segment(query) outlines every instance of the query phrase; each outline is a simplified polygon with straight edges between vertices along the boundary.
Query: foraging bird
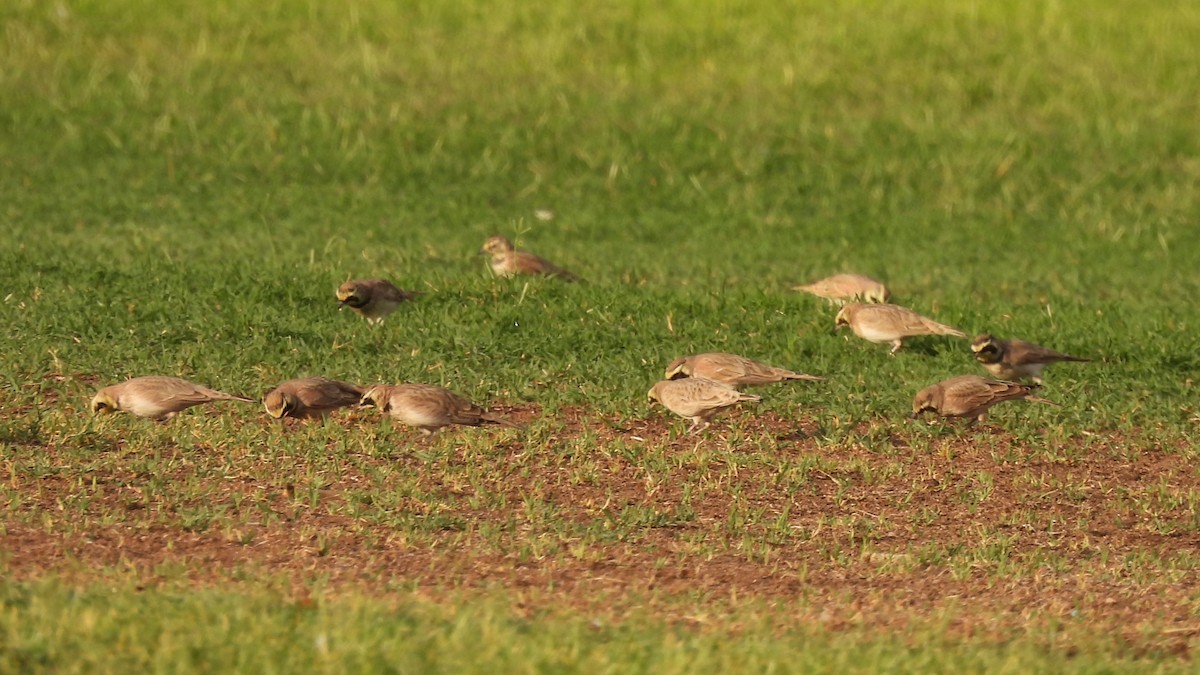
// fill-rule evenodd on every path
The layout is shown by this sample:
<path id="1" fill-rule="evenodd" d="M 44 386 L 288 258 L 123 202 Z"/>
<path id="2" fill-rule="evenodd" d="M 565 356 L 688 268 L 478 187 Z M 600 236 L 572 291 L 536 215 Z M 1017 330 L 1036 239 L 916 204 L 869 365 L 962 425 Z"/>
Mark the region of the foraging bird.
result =
<path id="1" fill-rule="evenodd" d="M 895 354 L 902 346 L 905 338 L 924 335 L 947 335 L 965 338 L 965 333 L 918 314 L 907 308 L 891 304 L 866 304 L 854 303 L 845 305 L 838 313 L 835 319 L 835 325 L 839 328 L 848 324 L 856 335 L 871 342 L 880 344 L 891 343 L 892 347 L 890 353 Z"/>
<path id="2" fill-rule="evenodd" d="M 735 387 L 767 384 L 788 380 L 822 381 L 824 378 L 767 365 L 739 355 L 724 353 L 705 353 L 677 358 L 667 368 L 664 377 L 667 381 L 688 377 L 708 379 Z"/>
<path id="3" fill-rule="evenodd" d="M 271 417 L 279 419 L 285 417 L 302 418 L 323 417 L 333 410 L 357 404 L 361 399 L 364 390 L 357 385 L 324 377 L 306 377 L 285 381 L 264 395 L 264 407 Z"/>
<path id="4" fill-rule="evenodd" d="M 490 255 L 490 267 L 496 276 L 506 278 L 518 275 L 534 275 L 553 276 L 568 281 L 578 281 L 579 277 L 570 272 L 551 263 L 530 252 L 516 249 L 510 240 L 502 236 L 497 235 L 487 238 L 479 253 Z"/>
<path id="5" fill-rule="evenodd" d="M 917 393 L 913 401 L 911 417 L 915 418 L 925 412 L 933 412 L 944 417 L 970 417 L 972 421 L 983 421 L 989 408 L 1004 401 L 1021 399 L 1055 405 L 1059 404 L 1032 395 L 1037 386 L 988 379 L 974 375 L 964 375 L 951 378 L 924 388 Z"/>
<path id="6" fill-rule="evenodd" d="M 96 393 L 91 402 L 91 409 L 94 414 L 107 414 L 119 411 L 129 412 L 137 416 L 162 421 L 189 407 L 218 400 L 254 401 L 251 399 L 214 390 L 179 378 L 162 376 L 143 376 L 103 388 Z"/>
<path id="7" fill-rule="evenodd" d="M 1058 362 L 1088 362 L 1090 359 L 1068 355 L 1031 343 L 1017 339 L 1003 340 L 989 334 L 982 334 L 975 338 L 970 346 L 977 360 L 992 376 L 1005 380 L 1018 381 L 1028 378 L 1038 385 L 1042 384 L 1042 373 L 1047 365 Z"/>
<path id="8" fill-rule="evenodd" d="M 418 292 L 401 290 L 385 279 L 360 279 L 345 282 L 337 289 L 336 294 L 341 309 L 348 307 L 365 318 L 369 324 L 379 324 L 403 302 L 413 299 L 417 296 Z"/>
<path id="9" fill-rule="evenodd" d="M 367 390 L 361 398 L 361 406 L 377 406 L 382 412 L 390 414 L 392 418 L 405 425 L 417 427 L 423 435 L 430 436 L 445 426 L 454 425 L 478 426 L 488 423 L 516 427 L 512 422 L 491 413 L 454 392 L 438 386 L 421 384 L 401 384 L 397 385 L 376 385 Z"/>
<path id="10" fill-rule="evenodd" d="M 703 429 L 709 426 L 711 418 L 722 411 L 740 402 L 752 401 L 760 401 L 761 397 L 740 392 L 731 386 L 720 382 L 700 378 L 691 377 L 677 380 L 663 380 L 655 384 L 647 394 L 649 401 L 656 401 L 679 416 L 689 419 L 692 423 L 686 432 L 690 434 Z"/>
<path id="11" fill-rule="evenodd" d="M 793 290 L 804 292 L 829 300 L 833 304 L 842 305 L 848 302 L 858 301 L 869 303 L 887 303 L 891 296 L 889 289 L 881 282 L 866 276 L 855 274 L 838 274 L 804 285 L 793 286 Z"/>

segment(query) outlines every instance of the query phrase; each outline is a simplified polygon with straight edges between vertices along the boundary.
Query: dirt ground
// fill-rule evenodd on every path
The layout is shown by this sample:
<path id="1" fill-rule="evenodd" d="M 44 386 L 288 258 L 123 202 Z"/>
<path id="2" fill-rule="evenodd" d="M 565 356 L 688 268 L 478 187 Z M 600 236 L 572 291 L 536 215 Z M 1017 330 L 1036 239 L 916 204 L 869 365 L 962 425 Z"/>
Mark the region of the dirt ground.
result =
<path id="1" fill-rule="evenodd" d="M 89 473 L 85 481 L 111 487 L 99 492 L 85 513 L 127 512 L 129 519 L 93 519 L 80 531 L 62 501 L 82 489 L 79 477 L 65 471 L 39 478 L 0 474 L 8 489 L 0 562 L 14 578 L 29 579 L 54 573 L 79 582 L 120 571 L 151 587 L 179 573 L 200 586 L 259 576 L 290 580 L 299 598 L 319 580 L 322 593 L 412 591 L 432 597 L 504 589 L 522 610 L 571 607 L 607 621 L 647 609 L 684 624 L 719 625 L 749 603 L 799 623 L 839 630 L 850 626 L 895 631 L 943 622 L 949 636 L 1007 640 L 1057 628 L 1066 634 L 1112 635 L 1135 651 L 1165 650 L 1187 657 L 1200 633 L 1198 471 L 1178 448 L 1125 448 L 1119 434 L 1090 437 L 1088 453 L 1054 461 L 1021 446 L 998 425 L 944 435 L 929 450 L 911 451 L 904 436 L 884 439 L 894 450 L 885 454 L 858 444 L 819 448 L 804 424 L 769 414 L 720 420 L 702 439 L 672 436 L 682 421 L 659 414 L 640 421 L 594 420 L 574 409 L 563 433 L 593 433 L 601 445 L 617 437 L 694 454 L 698 443 L 717 443 L 735 425 L 743 436 L 774 435 L 780 454 L 827 454 L 831 461 L 790 497 L 774 489 L 777 468 L 752 463 L 736 468 L 737 498 L 715 489 L 692 496 L 690 517 L 647 524 L 630 535 L 574 548 L 560 537 L 545 555 L 533 543 L 556 536 L 526 520 L 520 510 L 457 509 L 454 524 L 417 542 L 388 525 L 353 520 L 328 509 L 365 478 L 351 468 L 321 490 L 322 508 L 311 508 L 284 477 L 270 482 L 231 474 L 221 488 L 231 503 L 251 504 L 265 516 L 233 532 L 223 528 L 188 529 L 142 493 L 137 474 Z M 670 514 L 683 500 L 678 481 L 646 481 L 634 463 L 614 457 L 591 483 L 572 482 L 548 464 L 541 475 L 512 471 L 494 481 L 516 505 L 532 490 L 566 522 L 603 524 L 629 505 Z M 729 523 L 735 503 L 761 515 L 733 538 Z M 472 489 L 429 476 L 426 488 L 460 497 Z M 525 448 L 515 440 L 498 448 L 497 471 Z M 401 507 L 417 514 L 447 516 L 443 508 L 410 500 Z M 486 538 L 487 529 L 508 529 L 507 547 Z M 539 414 L 534 409 L 510 408 L 506 412 L 521 421 Z M 864 479 L 862 467 L 882 465 L 888 471 Z M 486 429 L 455 429 L 450 434 L 492 433 Z M 671 470 L 681 475 L 693 468 L 684 460 Z"/>

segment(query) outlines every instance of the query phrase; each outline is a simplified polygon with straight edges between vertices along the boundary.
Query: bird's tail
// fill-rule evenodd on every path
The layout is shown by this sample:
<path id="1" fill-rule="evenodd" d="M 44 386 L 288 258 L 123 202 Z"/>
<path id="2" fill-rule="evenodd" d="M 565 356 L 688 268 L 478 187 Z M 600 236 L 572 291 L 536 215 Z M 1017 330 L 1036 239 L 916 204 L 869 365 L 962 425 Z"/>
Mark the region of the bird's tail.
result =
<path id="1" fill-rule="evenodd" d="M 929 326 L 937 335 L 947 335 L 961 338 L 965 338 L 968 336 L 963 332 L 950 326 L 933 321 L 929 321 Z"/>
<path id="2" fill-rule="evenodd" d="M 784 379 L 791 380 L 818 381 L 822 381 L 826 378 L 808 374 L 798 373 L 791 371 L 786 371 L 781 373 Z"/>
<path id="3" fill-rule="evenodd" d="M 524 428 L 522 426 L 496 414 L 488 412 L 485 412 L 480 415 L 480 419 L 487 423 L 491 423 L 516 429 Z"/>

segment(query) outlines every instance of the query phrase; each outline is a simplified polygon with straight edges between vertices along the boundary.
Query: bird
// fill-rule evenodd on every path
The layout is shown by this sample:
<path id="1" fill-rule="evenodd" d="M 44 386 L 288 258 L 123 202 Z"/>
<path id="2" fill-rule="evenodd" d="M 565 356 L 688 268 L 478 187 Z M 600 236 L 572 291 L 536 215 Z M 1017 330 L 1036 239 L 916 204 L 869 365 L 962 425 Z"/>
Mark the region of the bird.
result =
<path id="1" fill-rule="evenodd" d="M 530 252 L 516 249 L 510 240 L 500 235 L 496 235 L 486 239 L 479 253 L 490 255 L 490 267 L 496 276 L 506 278 L 518 275 L 534 275 L 553 276 L 566 281 L 579 281 L 580 277 L 562 268 L 557 266 Z"/>
<path id="2" fill-rule="evenodd" d="M 170 418 L 186 408 L 218 400 L 233 400 L 253 403 L 253 399 L 221 392 L 179 378 L 163 376 L 144 376 L 134 378 L 121 383 L 102 388 L 95 394 L 91 402 L 91 409 L 94 414 L 108 414 L 119 411 L 129 412 L 137 416 L 162 421 Z"/>
<path id="3" fill-rule="evenodd" d="M 889 290 L 882 282 L 866 276 L 855 274 L 837 274 L 808 284 L 794 286 L 793 290 L 808 293 L 825 299 L 839 306 L 851 301 L 860 301 L 870 303 L 887 303 L 892 295 Z"/>
<path id="4" fill-rule="evenodd" d="M 362 395 L 360 405 L 377 407 L 402 424 L 418 428 L 424 436 L 431 436 L 442 428 L 451 425 L 479 426 L 487 423 L 513 427 L 517 425 L 488 411 L 457 394 L 440 386 L 410 383 L 395 385 L 377 385 L 370 388 Z"/>
<path id="5" fill-rule="evenodd" d="M 265 409 L 271 417 L 279 419 L 285 417 L 300 418 L 323 417 L 333 410 L 344 407 L 355 405 L 360 402 L 364 389 L 354 384 L 319 376 L 293 379 L 281 383 L 265 395 L 263 400 Z"/>
<path id="6" fill-rule="evenodd" d="M 971 418 L 971 423 L 983 420 L 990 407 L 1004 401 L 1022 399 L 1058 406 L 1055 402 L 1032 395 L 1038 386 L 989 379 L 975 375 L 963 375 L 950 378 L 922 389 L 914 397 L 911 416 L 915 419 L 925 412 L 933 412 L 944 417 Z"/>
<path id="7" fill-rule="evenodd" d="M 890 353 L 894 355 L 902 346 L 905 338 L 923 335 L 947 335 L 965 338 L 966 334 L 954 328 L 934 321 L 907 308 L 892 304 L 871 304 L 851 303 L 841 308 L 835 318 L 835 327 L 850 326 L 856 335 L 871 342 L 881 344 L 890 343 L 892 347 Z"/>
<path id="8" fill-rule="evenodd" d="M 647 395 L 650 401 L 660 403 L 674 413 L 692 421 L 686 433 L 690 434 L 708 427 L 712 418 L 720 412 L 738 403 L 761 401 L 761 396 L 743 393 L 724 383 L 702 378 L 689 377 L 684 379 L 659 381 L 649 391 Z"/>
<path id="9" fill-rule="evenodd" d="M 677 358 L 669 364 L 663 379 L 672 380 L 688 377 L 703 378 L 736 387 L 768 384 L 788 380 L 823 381 L 822 377 L 794 372 L 786 369 L 770 366 L 739 355 L 727 353 L 704 353 Z"/>
<path id="10" fill-rule="evenodd" d="M 374 325 L 382 323 L 383 319 L 397 309 L 400 304 L 416 297 L 418 292 L 401 290 L 387 280 L 371 278 L 346 281 L 338 287 L 336 294 L 341 310 L 348 307 L 366 319 L 368 323 Z"/>
<path id="11" fill-rule="evenodd" d="M 1019 381 L 1028 378 L 1038 385 L 1042 384 L 1042 373 L 1047 365 L 1058 362 L 1087 362 L 1091 359 L 1064 354 L 1020 339 L 1004 340 L 989 334 L 981 334 L 972 341 L 971 348 L 978 362 L 994 377 L 1006 380 Z"/>

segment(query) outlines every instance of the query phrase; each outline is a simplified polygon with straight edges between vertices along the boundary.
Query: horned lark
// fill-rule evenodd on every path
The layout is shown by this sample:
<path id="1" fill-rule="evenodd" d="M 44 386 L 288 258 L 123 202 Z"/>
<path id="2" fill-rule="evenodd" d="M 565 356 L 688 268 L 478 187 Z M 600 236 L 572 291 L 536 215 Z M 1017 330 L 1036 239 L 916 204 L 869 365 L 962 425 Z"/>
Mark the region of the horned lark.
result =
<path id="1" fill-rule="evenodd" d="M 823 298 L 837 305 L 841 305 L 847 302 L 859 301 L 870 303 L 887 303 L 890 298 L 890 292 L 883 283 L 866 276 L 855 274 L 837 274 L 809 284 L 794 286 L 793 290 L 804 292 Z"/>
<path id="2" fill-rule="evenodd" d="M 925 388 L 916 394 L 912 406 L 912 418 L 916 417 L 925 412 L 933 412 L 944 417 L 961 417 L 970 418 L 974 421 L 982 421 L 990 407 L 1003 401 L 1021 399 L 1056 405 L 1054 402 L 1032 395 L 1037 386 L 988 379 L 975 375 L 965 375 L 951 378 Z"/>
<path id="3" fill-rule="evenodd" d="M 91 400 L 91 411 L 96 414 L 106 414 L 118 411 L 129 412 L 137 416 L 159 420 L 164 420 L 189 407 L 218 400 L 234 400 L 253 403 L 253 399 L 232 395 L 189 382 L 179 378 L 160 376 L 145 376 L 131 379 L 122 383 L 102 388 Z"/>
<path id="4" fill-rule="evenodd" d="M 706 379 L 690 377 L 678 380 L 664 380 L 657 383 L 648 391 L 648 400 L 658 402 L 679 416 L 689 419 L 692 423 L 687 432 L 689 434 L 709 426 L 711 418 L 720 412 L 740 402 L 761 400 L 760 396 L 743 393 L 724 383 Z"/>
<path id="5" fill-rule="evenodd" d="M 307 377 L 284 381 L 264 396 L 264 406 L 269 415 L 275 418 L 291 417 L 296 418 L 323 417 L 333 410 L 357 404 L 363 393 L 363 389 L 354 384 L 323 377 Z"/>
<path id="6" fill-rule="evenodd" d="M 891 343 L 891 354 L 895 354 L 902 346 L 905 338 L 924 335 L 948 335 L 966 338 L 963 332 L 920 315 L 907 308 L 890 304 L 862 304 L 855 303 L 845 305 L 838 313 L 835 319 L 835 325 L 839 328 L 848 324 L 856 335 L 871 342 L 880 344 Z"/>
<path id="7" fill-rule="evenodd" d="M 426 436 L 431 435 L 443 427 L 455 424 L 471 426 L 478 426 L 489 423 L 515 427 L 513 423 L 489 412 L 459 395 L 439 386 L 420 384 L 402 384 L 398 385 L 377 385 L 366 391 L 361 398 L 361 405 L 374 406 L 404 425 L 416 427 Z"/>
<path id="8" fill-rule="evenodd" d="M 822 381 L 822 377 L 798 373 L 785 369 L 767 365 L 742 356 L 726 353 L 704 353 L 675 359 L 667 368 L 664 379 L 672 380 L 688 377 L 708 379 L 735 387 L 759 385 L 791 380 Z"/>
<path id="9" fill-rule="evenodd" d="M 365 318 L 369 324 L 379 324 L 402 303 L 416 297 L 417 292 L 401 290 L 385 279 L 361 279 L 344 282 L 336 291 L 336 296 L 342 309 L 348 307 Z"/>
<path id="10" fill-rule="evenodd" d="M 1017 381 L 1028 378 L 1036 384 L 1042 384 L 1042 373 L 1047 365 L 1058 362 L 1086 362 L 1090 359 L 1063 354 L 1042 346 L 1016 339 L 1010 340 L 1003 340 L 989 334 L 983 334 L 975 338 L 971 346 L 977 360 L 992 376 L 1006 380 Z"/>
<path id="11" fill-rule="evenodd" d="M 554 276 L 567 281 L 578 281 L 579 277 L 564 269 L 557 266 L 530 252 L 516 249 L 510 240 L 502 236 L 496 235 L 487 239 L 479 253 L 490 255 L 490 265 L 494 274 L 499 277 L 512 277 L 518 275 L 533 275 Z"/>

